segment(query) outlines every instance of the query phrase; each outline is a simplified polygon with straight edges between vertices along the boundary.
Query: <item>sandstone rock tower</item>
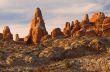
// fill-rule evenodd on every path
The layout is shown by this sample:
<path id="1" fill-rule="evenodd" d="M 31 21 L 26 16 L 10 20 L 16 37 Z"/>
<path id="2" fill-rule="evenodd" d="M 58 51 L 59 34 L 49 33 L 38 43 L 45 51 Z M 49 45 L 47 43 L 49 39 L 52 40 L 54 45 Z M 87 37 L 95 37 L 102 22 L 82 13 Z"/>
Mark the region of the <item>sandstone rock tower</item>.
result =
<path id="1" fill-rule="evenodd" d="M 10 28 L 7 26 L 5 26 L 3 30 L 3 39 L 6 40 L 13 40 L 13 36 L 11 32 L 10 33 Z"/>
<path id="2" fill-rule="evenodd" d="M 35 14 L 33 20 L 32 18 L 32 22 L 29 34 L 30 35 L 26 36 L 27 37 L 23 39 L 27 40 L 25 42 L 37 44 L 35 43 L 39 43 L 42 37 L 48 34 L 46 30 L 44 21 L 42 15 L 40 8 L 36 8 Z"/>

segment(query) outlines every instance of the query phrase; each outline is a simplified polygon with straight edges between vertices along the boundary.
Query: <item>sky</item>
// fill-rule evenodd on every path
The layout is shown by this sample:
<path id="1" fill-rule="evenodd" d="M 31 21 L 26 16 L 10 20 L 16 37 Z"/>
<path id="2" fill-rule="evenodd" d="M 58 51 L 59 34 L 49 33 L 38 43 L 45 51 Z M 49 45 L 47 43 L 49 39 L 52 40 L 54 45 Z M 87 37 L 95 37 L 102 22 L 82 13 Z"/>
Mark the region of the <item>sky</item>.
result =
<path id="1" fill-rule="evenodd" d="M 65 23 L 65 22 L 69 21 L 69 22 L 73 21 L 77 19 L 81 20 L 83 18 L 84 14 L 89 14 L 89 17 L 91 17 L 91 15 L 95 12 L 101 11 L 105 13 L 106 15 L 110 15 L 110 0 L 0 0 L 0 32 L 4 31 L 3 30 L 4 25 L 5 26 L 9 26 L 11 31 L 13 34 L 14 37 L 16 35 L 14 34 L 19 34 L 20 37 L 25 37 L 29 32 L 29 30 L 33 16 L 34 16 L 35 9 L 38 7 L 42 10 L 43 17 L 46 25 L 47 31 L 50 33 L 54 28 L 58 27 L 62 29 L 64 27 Z"/>

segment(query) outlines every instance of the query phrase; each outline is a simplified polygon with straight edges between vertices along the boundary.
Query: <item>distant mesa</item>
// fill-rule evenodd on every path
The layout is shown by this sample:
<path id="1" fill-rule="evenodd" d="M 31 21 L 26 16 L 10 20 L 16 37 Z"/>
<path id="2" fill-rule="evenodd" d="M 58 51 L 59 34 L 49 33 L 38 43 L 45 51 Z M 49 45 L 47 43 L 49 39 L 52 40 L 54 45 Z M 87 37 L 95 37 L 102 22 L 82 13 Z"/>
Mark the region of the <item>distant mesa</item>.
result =
<path id="1" fill-rule="evenodd" d="M 40 9 L 41 8 L 36 8 L 34 16 L 32 20 L 32 22 L 30 28 L 29 34 L 23 38 L 25 43 L 28 44 L 37 44 L 44 41 L 45 43 L 48 39 L 61 38 L 76 37 L 81 37 L 87 35 L 93 37 L 95 36 L 100 37 L 110 37 L 110 17 L 105 15 L 103 12 L 98 12 L 94 13 L 90 19 L 89 20 L 89 15 L 87 14 L 85 14 L 83 19 L 81 20 L 83 21 L 75 20 L 71 22 L 66 22 L 65 27 L 64 27 L 62 32 L 60 28 L 54 28 L 51 33 L 51 35 L 49 35 L 46 29 L 44 20 L 43 19 L 42 13 Z M 10 28 L 7 26 L 5 26 L 3 32 L 4 33 L 0 33 L 0 39 L 9 40 L 13 40 L 13 36 L 11 32 L 10 33 Z M 18 34 L 16 34 L 16 38 L 15 41 L 19 41 L 22 39 L 20 39 Z"/>

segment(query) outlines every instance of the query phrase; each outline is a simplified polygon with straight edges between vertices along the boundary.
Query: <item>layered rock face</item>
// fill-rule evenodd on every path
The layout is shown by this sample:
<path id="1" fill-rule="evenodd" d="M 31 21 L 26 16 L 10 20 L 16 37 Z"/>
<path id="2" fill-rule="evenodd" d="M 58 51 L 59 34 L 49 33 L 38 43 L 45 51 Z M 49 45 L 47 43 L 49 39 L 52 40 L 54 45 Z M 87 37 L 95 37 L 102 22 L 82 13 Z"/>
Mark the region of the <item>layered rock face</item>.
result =
<path id="1" fill-rule="evenodd" d="M 6 40 L 13 40 L 13 36 L 11 32 L 10 33 L 10 28 L 7 26 L 5 26 L 3 30 L 3 39 Z"/>
<path id="2" fill-rule="evenodd" d="M 53 30 L 51 33 L 52 38 L 59 38 L 59 37 L 63 38 L 64 36 L 63 31 L 62 33 L 60 28 L 56 28 L 54 29 Z"/>
<path id="3" fill-rule="evenodd" d="M 65 36 L 66 37 L 70 37 L 71 35 L 71 29 L 70 22 L 66 22 L 65 29 L 64 27 L 63 32 Z"/>
<path id="4" fill-rule="evenodd" d="M 25 41 L 27 41 L 31 42 L 35 44 L 40 42 L 40 41 L 43 36 L 48 34 L 46 30 L 44 21 L 42 15 L 40 8 L 36 8 L 35 14 L 33 19 L 32 22 L 29 35 L 25 38 Z"/>

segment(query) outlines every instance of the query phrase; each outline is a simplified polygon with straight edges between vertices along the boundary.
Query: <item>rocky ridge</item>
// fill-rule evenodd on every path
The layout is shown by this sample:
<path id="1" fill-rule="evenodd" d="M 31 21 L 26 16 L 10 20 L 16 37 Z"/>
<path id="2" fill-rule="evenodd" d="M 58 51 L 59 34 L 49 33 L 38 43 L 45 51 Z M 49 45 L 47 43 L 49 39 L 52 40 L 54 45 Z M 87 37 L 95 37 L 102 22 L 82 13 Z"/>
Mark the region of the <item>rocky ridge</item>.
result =
<path id="1" fill-rule="evenodd" d="M 4 27 L 3 33 L 0 33 L 0 71 L 13 71 L 17 72 L 22 71 L 27 71 L 34 72 L 32 71 L 43 72 L 82 72 L 80 71 L 87 72 L 109 72 L 110 70 L 110 17 L 106 16 L 105 15 L 103 12 L 100 12 L 94 13 L 90 19 L 88 14 L 85 14 L 85 15 L 82 21 L 76 20 L 71 22 L 66 22 L 65 26 L 63 30 L 63 31 L 59 28 L 54 28 L 51 33 L 52 34 L 48 34 L 47 29 L 46 31 L 45 23 L 43 19 L 42 13 L 40 9 L 41 8 L 36 8 L 35 14 L 32 20 L 32 24 L 31 24 L 29 33 L 26 37 L 22 38 L 20 38 L 18 34 L 15 35 L 16 37 L 15 41 L 13 41 L 13 36 L 11 32 L 9 27 L 7 26 Z"/>

